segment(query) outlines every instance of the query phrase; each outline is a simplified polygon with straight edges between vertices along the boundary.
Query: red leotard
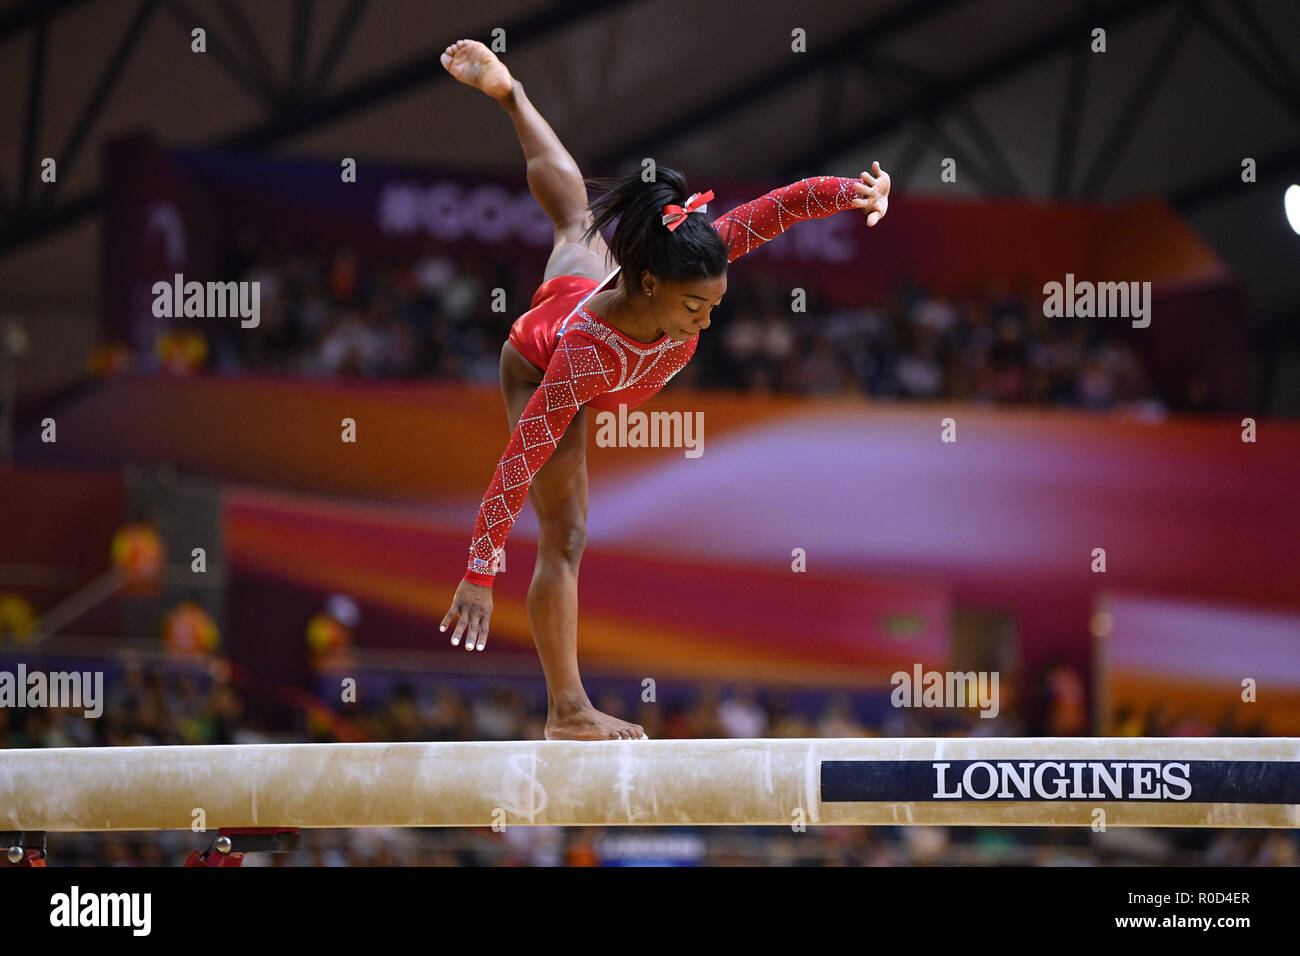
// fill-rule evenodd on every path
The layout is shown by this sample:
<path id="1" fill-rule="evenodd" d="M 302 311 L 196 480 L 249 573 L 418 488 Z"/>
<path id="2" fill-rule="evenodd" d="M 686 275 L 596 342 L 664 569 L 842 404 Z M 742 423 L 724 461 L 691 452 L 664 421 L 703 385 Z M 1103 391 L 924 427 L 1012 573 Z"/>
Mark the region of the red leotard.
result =
<path id="1" fill-rule="evenodd" d="M 596 323 L 601 330 L 613 333 L 635 350 L 648 350 L 669 340 L 665 337 L 652 345 L 636 342 L 605 323 L 603 319 L 581 307 L 581 303 L 603 285 L 598 280 L 577 276 L 555 276 L 543 283 L 535 293 L 529 310 L 517 319 L 509 332 L 509 341 L 526 359 L 540 370 L 549 370 L 552 357 L 564 333 L 584 323 Z M 658 392 L 663 382 L 649 382 L 641 384 L 631 384 L 615 392 L 597 395 L 585 403 L 598 410 L 616 411 L 621 403 L 633 409 Z M 683 349 L 681 367 L 694 353 L 698 337 L 679 344 Z"/>
<path id="2" fill-rule="evenodd" d="M 466 581 L 491 587 L 506 537 L 523 507 L 532 478 L 550 456 L 577 411 L 586 404 L 601 410 L 617 410 L 619 403 L 635 407 L 659 391 L 693 356 L 698 337 L 677 343 L 665 335 L 654 343 L 638 343 L 580 304 L 601 284 L 595 279 L 560 275 L 544 282 L 534 295 L 530 309 L 514 323 L 508 339 L 522 355 L 544 372 L 543 380 L 525 407 L 481 503 L 471 543 Z M 787 186 L 740 206 L 712 223 L 726 243 L 730 262 L 781 234 L 796 221 L 823 217 L 853 207 L 855 179 L 816 177 Z"/>

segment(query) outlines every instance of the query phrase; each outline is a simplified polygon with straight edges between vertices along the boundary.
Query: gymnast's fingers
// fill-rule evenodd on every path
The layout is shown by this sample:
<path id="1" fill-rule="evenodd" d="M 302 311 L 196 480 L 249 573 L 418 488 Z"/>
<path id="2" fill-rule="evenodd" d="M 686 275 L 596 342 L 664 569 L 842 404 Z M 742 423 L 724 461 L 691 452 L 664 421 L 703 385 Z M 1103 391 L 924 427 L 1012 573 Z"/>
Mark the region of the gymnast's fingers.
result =
<path id="1" fill-rule="evenodd" d="M 468 618 L 462 606 L 457 604 L 454 609 L 458 619 L 455 629 L 451 637 L 451 645 L 458 646 L 468 624 Z"/>
<path id="2" fill-rule="evenodd" d="M 888 199 L 883 197 L 878 200 L 875 206 L 875 210 L 868 215 L 868 227 L 876 225 L 887 213 L 888 207 Z"/>
<path id="3" fill-rule="evenodd" d="M 874 210 L 883 197 L 873 192 L 868 192 L 850 201 L 854 207 L 868 211 Z"/>

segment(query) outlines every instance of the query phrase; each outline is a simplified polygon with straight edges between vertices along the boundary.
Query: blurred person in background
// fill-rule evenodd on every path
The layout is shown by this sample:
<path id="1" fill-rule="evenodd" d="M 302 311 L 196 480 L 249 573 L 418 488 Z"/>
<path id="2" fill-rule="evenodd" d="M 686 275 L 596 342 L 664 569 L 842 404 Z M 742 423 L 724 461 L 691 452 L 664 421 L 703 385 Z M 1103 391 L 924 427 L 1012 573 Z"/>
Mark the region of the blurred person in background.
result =
<path id="1" fill-rule="evenodd" d="M 732 691 L 717 707 L 717 718 L 725 736 L 733 738 L 759 738 L 767 735 L 768 719 L 766 712 L 758 703 L 757 696 L 752 688 L 744 687 Z"/>

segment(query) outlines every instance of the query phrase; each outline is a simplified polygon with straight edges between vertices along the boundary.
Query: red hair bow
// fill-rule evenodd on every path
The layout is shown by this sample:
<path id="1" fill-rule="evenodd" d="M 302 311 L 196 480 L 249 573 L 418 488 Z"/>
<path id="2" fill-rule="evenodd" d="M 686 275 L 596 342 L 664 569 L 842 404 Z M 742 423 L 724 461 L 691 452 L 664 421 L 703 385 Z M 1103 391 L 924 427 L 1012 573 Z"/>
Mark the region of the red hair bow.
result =
<path id="1" fill-rule="evenodd" d="M 705 212 L 707 208 L 707 203 L 714 198 L 714 191 L 710 190 L 704 193 L 694 193 L 688 198 L 685 207 L 674 204 L 664 205 L 662 219 L 663 223 L 671 233 L 686 219 L 687 215 L 693 212 Z"/>

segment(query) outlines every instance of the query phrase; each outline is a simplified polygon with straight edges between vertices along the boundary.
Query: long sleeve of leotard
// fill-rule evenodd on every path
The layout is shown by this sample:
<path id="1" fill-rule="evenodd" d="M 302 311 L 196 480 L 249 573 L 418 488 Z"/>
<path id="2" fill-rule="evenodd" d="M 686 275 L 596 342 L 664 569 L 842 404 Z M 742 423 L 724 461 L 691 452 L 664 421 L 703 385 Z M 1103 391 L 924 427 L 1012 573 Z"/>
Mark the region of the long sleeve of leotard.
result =
<path id="1" fill-rule="evenodd" d="M 465 581 L 490 587 L 499 568 L 502 547 L 523 506 L 534 475 L 549 458 L 580 406 L 619 385 L 621 361 L 613 347 L 576 328 L 563 335 L 547 368 L 542 383 L 530 399 L 500 461 L 481 504 L 473 534 Z M 730 262 L 777 237 L 797 221 L 828 216 L 854 207 L 856 180 L 836 177 L 812 177 L 772 191 L 732 210 L 712 223 L 727 243 Z"/>
<path id="2" fill-rule="evenodd" d="M 499 568 L 501 549 L 525 502 L 533 477 L 550 457 L 571 421 L 584 404 L 618 384 L 620 364 L 611 347 L 577 328 L 563 334 L 548 365 L 542 381 L 524 408 L 481 504 L 473 534 L 466 580 L 490 587 Z"/>
<path id="3" fill-rule="evenodd" d="M 854 187 L 858 180 L 846 178 L 825 176 L 809 178 L 775 190 L 735 208 L 712 223 L 727 243 L 729 261 L 733 261 L 778 236 L 797 221 L 827 217 L 839 211 L 855 208 L 853 200 L 860 198 Z"/>

